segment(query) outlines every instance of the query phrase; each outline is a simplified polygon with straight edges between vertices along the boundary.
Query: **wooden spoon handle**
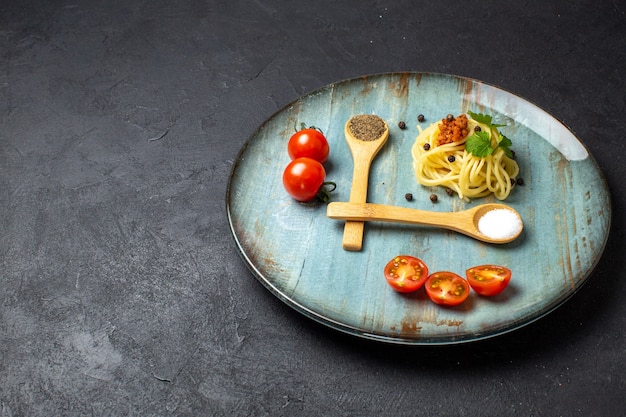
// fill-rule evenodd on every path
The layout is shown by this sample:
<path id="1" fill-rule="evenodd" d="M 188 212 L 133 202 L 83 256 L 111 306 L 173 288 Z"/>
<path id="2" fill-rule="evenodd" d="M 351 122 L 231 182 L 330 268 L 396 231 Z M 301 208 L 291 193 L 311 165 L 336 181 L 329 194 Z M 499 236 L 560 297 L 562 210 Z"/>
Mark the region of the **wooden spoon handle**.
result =
<path id="1" fill-rule="evenodd" d="M 327 207 L 327 217 L 332 219 L 356 221 L 376 221 L 422 225 L 426 225 L 440 227 L 464 233 L 468 230 L 474 229 L 470 211 L 462 212 L 449 212 L 449 213 L 425 211 L 415 209 L 377 204 L 359 204 L 340 202 L 331 202 Z"/>
<path id="2" fill-rule="evenodd" d="M 366 203 L 368 187 L 369 172 L 371 160 L 364 160 L 359 158 L 355 158 L 350 198 L 350 203 Z M 362 247 L 364 228 L 364 221 L 346 221 L 343 235 L 342 246 L 345 250 L 352 251 L 360 251 Z"/>

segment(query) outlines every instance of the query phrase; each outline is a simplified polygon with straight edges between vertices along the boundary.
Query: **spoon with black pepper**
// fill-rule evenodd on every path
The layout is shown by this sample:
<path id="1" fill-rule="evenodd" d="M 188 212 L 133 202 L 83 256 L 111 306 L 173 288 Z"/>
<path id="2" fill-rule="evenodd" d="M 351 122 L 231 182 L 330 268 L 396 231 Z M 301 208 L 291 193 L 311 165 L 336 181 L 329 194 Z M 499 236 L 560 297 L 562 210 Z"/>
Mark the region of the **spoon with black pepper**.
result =
<path id="1" fill-rule="evenodd" d="M 346 123 L 344 131 L 346 140 L 352 154 L 354 166 L 350 198 L 350 203 L 366 203 L 371 162 L 386 142 L 389 136 L 389 129 L 386 122 L 381 118 L 375 115 L 366 114 L 354 116 Z M 364 222 L 350 220 L 345 223 L 342 246 L 346 251 L 360 251 L 362 246 Z"/>

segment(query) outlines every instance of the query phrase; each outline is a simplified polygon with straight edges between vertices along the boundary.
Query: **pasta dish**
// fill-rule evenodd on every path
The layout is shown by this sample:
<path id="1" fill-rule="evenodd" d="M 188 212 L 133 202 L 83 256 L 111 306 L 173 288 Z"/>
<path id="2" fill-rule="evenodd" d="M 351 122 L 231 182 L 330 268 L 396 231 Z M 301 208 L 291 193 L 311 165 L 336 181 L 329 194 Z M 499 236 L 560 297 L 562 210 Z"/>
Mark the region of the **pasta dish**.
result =
<path id="1" fill-rule="evenodd" d="M 504 200 L 509 196 L 519 172 L 519 167 L 510 149 L 511 141 L 497 129 L 503 125 L 492 124 L 491 116 L 469 112 L 456 117 L 450 115 L 420 131 L 412 148 L 413 166 L 418 183 L 427 186 L 444 186 L 457 193 L 459 197 L 467 201 L 473 198 L 484 197 L 493 194 L 498 200 Z"/>

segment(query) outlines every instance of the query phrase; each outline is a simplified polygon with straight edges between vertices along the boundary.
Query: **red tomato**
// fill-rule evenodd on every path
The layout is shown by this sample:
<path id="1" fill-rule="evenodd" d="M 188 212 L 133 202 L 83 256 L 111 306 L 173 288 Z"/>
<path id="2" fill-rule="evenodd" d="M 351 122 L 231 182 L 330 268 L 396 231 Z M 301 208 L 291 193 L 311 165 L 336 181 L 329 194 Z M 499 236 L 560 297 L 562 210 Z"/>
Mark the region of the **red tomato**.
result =
<path id="1" fill-rule="evenodd" d="M 494 296 L 502 292 L 509 284 L 511 277 L 511 272 L 508 268 L 496 265 L 483 265 L 470 268 L 466 271 L 466 276 L 469 283 L 473 290 L 479 294 L 485 296 Z"/>
<path id="2" fill-rule="evenodd" d="M 283 185 L 287 192 L 295 199 L 302 202 L 307 202 L 314 199 L 324 184 L 326 172 L 324 168 L 320 162 L 310 158 L 303 157 L 295 159 L 288 164 L 283 173 Z"/>
<path id="3" fill-rule="evenodd" d="M 422 287 L 428 276 L 428 269 L 426 264 L 420 259 L 407 255 L 395 256 L 384 268 L 384 275 L 389 285 L 395 290 L 402 293 L 406 293 L 415 291 Z"/>
<path id="4" fill-rule="evenodd" d="M 292 160 L 301 157 L 308 157 L 323 163 L 328 159 L 329 151 L 329 145 L 326 138 L 320 131 L 313 128 L 305 128 L 292 135 L 288 143 L 288 152 Z"/>
<path id="5" fill-rule="evenodd" d="M 430 299 L 437 304 L 448 306 L 454 306 L 459 304 L 466 300 L 470 293 L 470 287 L 467 281 L 460 276 L 454 273 L 446 271 L 432 273 L 425 282 L 425 289 Z"/>

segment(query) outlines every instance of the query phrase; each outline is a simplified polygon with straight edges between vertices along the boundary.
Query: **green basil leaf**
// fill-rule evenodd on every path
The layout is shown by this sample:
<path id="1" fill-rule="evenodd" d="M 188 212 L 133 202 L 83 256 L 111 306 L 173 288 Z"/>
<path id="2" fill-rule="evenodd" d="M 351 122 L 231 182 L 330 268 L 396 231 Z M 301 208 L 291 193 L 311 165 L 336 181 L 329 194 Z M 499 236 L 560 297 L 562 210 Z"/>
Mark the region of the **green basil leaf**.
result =
<path id="1" fill-rule="evenodd" d="M 491 142 L 489 133 L 481 131 L 475 133 L 467 139 L 466 144 L 466 150 L 470 153 L 478 157 L 485 157 L 491 154 L 494 150 L 491 146 Z"/>

